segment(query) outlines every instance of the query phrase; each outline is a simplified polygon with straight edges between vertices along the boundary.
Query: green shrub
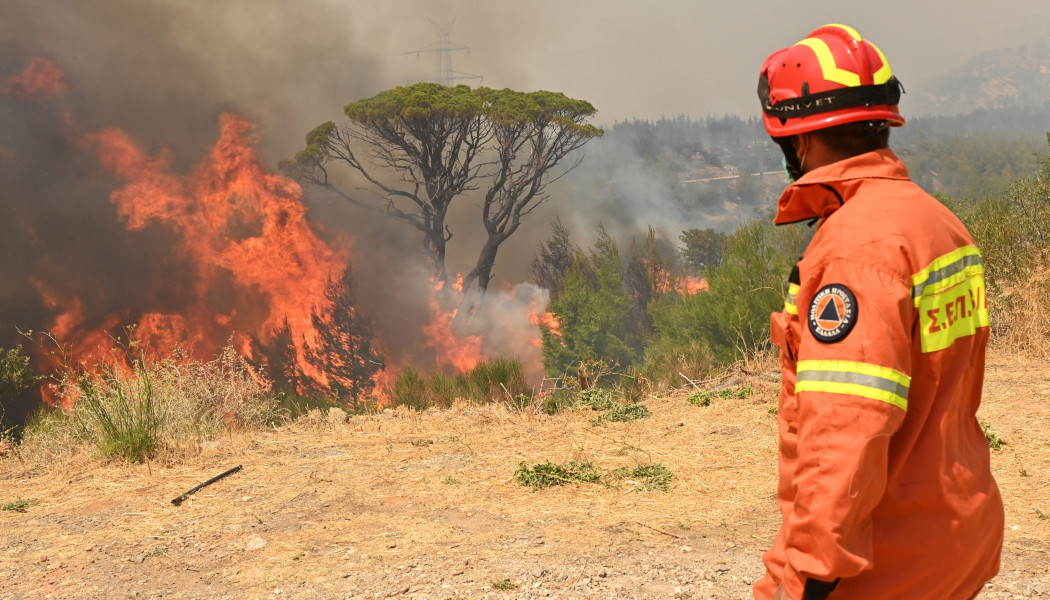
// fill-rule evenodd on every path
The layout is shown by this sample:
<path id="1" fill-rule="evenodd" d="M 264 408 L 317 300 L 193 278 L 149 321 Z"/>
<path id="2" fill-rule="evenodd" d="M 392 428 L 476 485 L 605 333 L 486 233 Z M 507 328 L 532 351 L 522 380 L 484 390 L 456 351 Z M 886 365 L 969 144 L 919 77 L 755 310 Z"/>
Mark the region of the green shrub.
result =
<path id="1" fill-rule="evenodd" d="M 637 491 L 648 491 L 656 489 L 667 492 L 674 475 L 662 464 L 657 463 L 648 465 L 641 465 L 633 468 L 625 467 L 614 470 L 611 475 L 614 479 L 622 480 L 626 479 L 635 482 Z"/>
<path id="2" fill-rule="evenodd" d="M 595 387 L 591 387 L 579 393 L 577 404 L 579 407 L 590 408 L 593 410 L 607 410 L 612 408 L 614 404 L 613 392 L 608 389 Z"/>
<path id="3" fill-rule="evenodd" d="M 166 407 L 159 402 L 154 392 L 152 375 L 142 359 L 138 359 L 130 372 L 112 363 L 103 366 L 99 373 L 79 375 L 75 380 L 80 397 L 72 412 L 97 446 L 106 455 L 122 458 L 129 462 L 140 462 L 152 456 L 157 448 L 166 419 Z"/>
<path id="4" fill-rule="evenodd" d="M 749 384 L 738 388 L 725 388 L 717 391 L 711 390 L 702 390 L 694 392 L 687 397 L 687 402 L 697 406 L 706 407 L 710 405 L 713 398 L 726 399 L 744 399 L 750 397 L 753 393 L 753 389 Z"/>
<path id="5" fill-rule="evenodd" d="M 22 353 L 21 345 L 15 348 L 5 350 L 0 347 L 0 398 L 12 396 L 34 385 L 40 379 L 33 373 L 30 363 L 30 357 Z"/>
<path id="6" fill-rule="evenodd" d="M 599 482 L 601 477 L 591 462 L 580 463 L 575 461 L 563 464 L 556 464 L 548 461 L 530 466 L 525 462 L 521 462 L 513 477 L 522 485 L 529 486 L 535 490 L 547 487 L 570 484 Z"/>
<path id="7" fill-rule="evenodd" d="M 549 393 L 542 401 L 541 407 L 544 412 L 549 415 L 553 415 L 576 406 L 578 399 L 576 390 L 568 389 L 556 389 Z"/>
<path id="8" fill-rule="evenodd" d="M 1006 441 L 993 432 L 992 433 L 990 423 L 984 421 L 980 421 L 980 424 L 991 449 L 996 451 L 1001 450 L 1004 445 L 1006 445 Z"/>
<path id="9" fill-rule="evenodd" d="M 430 375 L 426 383 L 426 392 L 429 404 L 441 408 L 448 408 L 452 406 L 457 394 L 457 384 L 455 379 L 438 370 L 434 370 Z"/>
<path id="10" fill-rule="evenodd" d="M 727 364 L 748 356 L 767 343 L 769 332 L 769 315 L 783 306 L 790 269 L 812 235 L 812 231 L 804 227 L 774 227 L 769 221 L 755 221 L 741 226 L 729 238 L 719 266 L 704 273 L 709 286 L 709 292 L 682 296 L 667 294 L 650 305 L 657 334 L 648 347 L 683 348 L 695 342 L 708 350 L 714 363 Z"/>
<path id="11" fill-rule="evenodd" d="M 700 381 L 711 375 L 714 365 L 710 351 L 700 340 L 694 339 L 676 343 L 669 339 L 663 338 L 656 341 L 646 349 L 644 362 L 636 372 L 658 388 L 678 388 L 687 383 L 685 377 L 692 381 Z"/>
<path id="12" fill-rule="evenodd" d="M 475 403 L 484 403 L 512 398 L 520 394 L 527 394 L 531 396 L 530 389 L 527 383 L 523 364 L 518 359 L 509 357 L 498 357 L 494 360 L 480 362 L 462 378 L 465 396 Z"/>
<path id="13" fill-rule="evenodd" d="M 690 404 L 703 407 L 707 407 L 711 404 L 711 400 L 714 395 L 711 391 L 698 391 L 691 394 L 687 397 L 687 402 Z"/>
<path id="14" fill-rule="evenodd" d="M 571 265 L 565 272 L 557 296 L 551 298 L 548 308 L 559 319 L 560 329 L 558 335 L 545 327 L 541 327 L 543 363 L 546 372 L 553 376 L 560 376 L 582 360 L 603 360 L 609 363 L 630 365 L 638 352 L 627 343 L 631 301 L 624 285 L 623 272 L 616 243 L 603 228 L 599 227 L 597 240 L 589 256 L 576 248 Z"/>
<path id="15" fill-rule="evenodd" d="M 623 422 L 645 418 L 651 414 L 648 408 L 642 405 L 634 404 L 618 404 L 612 406 L 596 419 L 592 420 L 592 424 L 597 425 L 607 421 L 616 422 Z"/>
<path id="16" fill-rule="evenodd" d="M 449 408 L 457 397 L 474 403 L 505 402 L 516 408 L 522 408 L 532 402 L 532 393 L 527 384 L 524 367 L 519 359 L 508 357 L 499 357 L 491 361 L 482 361 L 469 371 L 452 376 L 436 370 L 425 376 L 413 367 L 408 366 L 399 371 L 387 391 L 393 405 L 410 407 L 416 410 L 424 410 L 432 406 Z"/>
<path id="17" fill-rule="evenodd" d="M 36 499 L 19 499 L 3 505 L 0 509 L 7 511 L 24 513 L 28 511 L 29 508 L 38 504 L 40 502 Z"/>
<path id="18" fill-rule="evenodd" d="M 389 391 L 390 400 L 394 406 L 405 406 L 420 411 L 427 409 L 431 406 L 428 394 L 426 381 L 415 368 L 409 365 L 399 371 L 396 375 Z"/>

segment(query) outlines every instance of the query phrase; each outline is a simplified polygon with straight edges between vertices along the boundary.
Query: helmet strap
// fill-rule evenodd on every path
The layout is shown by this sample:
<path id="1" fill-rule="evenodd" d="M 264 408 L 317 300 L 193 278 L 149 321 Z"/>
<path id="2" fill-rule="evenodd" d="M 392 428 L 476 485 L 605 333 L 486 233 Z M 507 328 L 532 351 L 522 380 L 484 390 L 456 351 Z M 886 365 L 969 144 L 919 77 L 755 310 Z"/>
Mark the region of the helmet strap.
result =
<path id="1" fill-rule="evenodd" d="M 792 136 L 785 136 L 783 137 L 774 137 L 773 139 L 780 147 L 784 155 L 785 160 L 784 165 L 787 176 L 791 182 L 797 181 L 802 175 L 802 161 L 799 160 L 792 142 Z"/>

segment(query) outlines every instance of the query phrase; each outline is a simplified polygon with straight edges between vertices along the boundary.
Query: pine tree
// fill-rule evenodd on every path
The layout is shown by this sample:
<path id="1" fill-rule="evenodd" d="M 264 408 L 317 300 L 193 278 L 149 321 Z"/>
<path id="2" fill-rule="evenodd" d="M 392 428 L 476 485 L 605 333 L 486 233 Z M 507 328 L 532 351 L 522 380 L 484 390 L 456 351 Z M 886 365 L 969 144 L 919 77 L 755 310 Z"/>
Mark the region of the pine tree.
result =
<path id="1" fill-rule="evenodd" d="M 373 333 L 371 323 L 357 311 L 352 286 L 352 275 L 349 266 L 341 278 L 331 283 L 325 293 L 328 309 L 322 313 L 315 312 L 312 316 L 312 321 L 317 334 L 317 340 L 307 353 L 308 361 L 324 374 L 327 380 L 326 393 L 345 402 L 353 408 L 359 408 L 362 397 L 373 388 L 373 375 L 385 366 L 383 358 L 372 346 Z"/>
<path id="2" fill-rule="evenodd" d="M 298 362 L 298 357 L 290 325 L 286 319 L 281 326 L 275 331 L 272 339 L 267 343 L 262 342 L 257 336 L 253 336 L 251 341 L 252 357 L 251 364 L 262 371 L 265 376 L 270 380 L 277 391 L 286 391 L 301 394 L 308 393 L 310 386 L 302 372 Z"/>

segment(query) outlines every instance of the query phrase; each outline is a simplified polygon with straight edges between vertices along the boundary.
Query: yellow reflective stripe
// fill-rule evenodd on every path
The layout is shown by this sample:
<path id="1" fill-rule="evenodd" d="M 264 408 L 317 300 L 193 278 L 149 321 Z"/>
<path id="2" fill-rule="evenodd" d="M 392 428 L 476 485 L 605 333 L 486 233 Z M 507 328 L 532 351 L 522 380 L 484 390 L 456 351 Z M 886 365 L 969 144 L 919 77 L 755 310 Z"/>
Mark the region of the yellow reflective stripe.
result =
<path id="1" fill-rule="evenodd" d="M 858 74 L 841 69 L 837 65 L 830 49 L 824 41 L 817 38 L 808 38 L 799 42 L 795 45 L 805 45 L 811 48 L 814 52 L 817 58 L 825 79 L 842 85 L 848 87 L 855 87 L 860 85 L 860 78 Z"/>
<path id="2" fill-rule="evenodd" d="M 886 83 L 892 76 L 892 72 L 888 62 L 885 56 L 877 46 L 868 42 L 877 53 L 883 66 L 873 74 L 873 83 L 877 85 Z"/>
<path id="3" fill-rule="evenodd" d="M 923 296 L 927 296 L 939 293 L 970 277 L 981 275 L 983 281 L 984 268 L 979 250 L 973 245 L 959 248 L 934 260 L 926 268 L 912 276 L 912 294 L 915 306 L 918 307 Z"/>
<path id="4" fill-rule="evenodd" d="M 799 285 L 791 283 L 789 287 L 788 294 L 784 306 L 784 311 L 790 314 L 798 315 L 797 302 L 797 296 L 799 289 Z"/>
<path id="5" fill-rule="evenodd" d="M 885 402 L 906 410 L 910 383 L 910 377 L 896 370 L 871 364 L 851 361 L 823 360 L 808 360 L 798 362 L 797 369 L 796 393 L 803 391 L 848 394 Z"/>

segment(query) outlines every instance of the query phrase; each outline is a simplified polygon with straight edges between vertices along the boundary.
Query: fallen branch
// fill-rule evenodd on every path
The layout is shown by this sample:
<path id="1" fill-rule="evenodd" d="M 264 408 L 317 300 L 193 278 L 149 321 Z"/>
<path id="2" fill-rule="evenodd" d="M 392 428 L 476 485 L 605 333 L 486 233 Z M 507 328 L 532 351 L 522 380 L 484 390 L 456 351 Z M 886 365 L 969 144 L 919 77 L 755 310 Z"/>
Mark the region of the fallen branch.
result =
<path id="1" fill-rule="evenodd" d="M 678 539 L 685 539 L 684 537 L 661 529 L 647 524 L 639 521 L 634 522 L 642 526 L 653 530 L 659 533 Z"/>
<path id="2" fill-rule="evenodd" d="M 175 505 L 179 505 L 187 498 L 201 489 L 214 483 L 242 469 L 242 465 L 238 465 L 198 485 L 170 501 Z"/>
<path id="3" fill-rule="evenodd" d="M 700 388 L 698 384 L 685 375 L 679 371 L 679 375 L 683 378 L 695 388 L 695 389 L 700 390 Z"/>

